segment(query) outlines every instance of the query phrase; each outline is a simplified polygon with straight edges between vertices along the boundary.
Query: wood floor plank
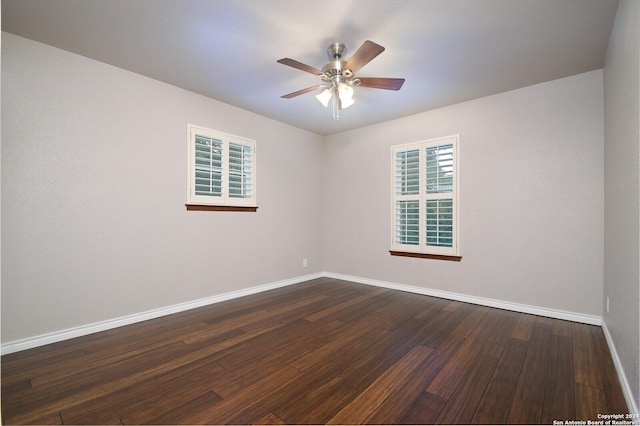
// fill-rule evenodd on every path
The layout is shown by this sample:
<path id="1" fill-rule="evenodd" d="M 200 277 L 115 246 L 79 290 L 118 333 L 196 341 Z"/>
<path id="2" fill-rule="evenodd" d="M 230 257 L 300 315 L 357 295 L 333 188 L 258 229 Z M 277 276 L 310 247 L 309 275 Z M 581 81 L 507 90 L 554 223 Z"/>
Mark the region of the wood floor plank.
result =
<path id="1" fill-rule="evenodd" d="M 511 337 L 514 338 L 527 341 L 529 340 L 536 318 L 534 315 L 524 314 L 519 314 Z"/>
<path id="2" fill-rule="evenodd" d="M 274 414 L 273 413 L 269 413 L 261 418 L 253 424 L 260 425 L 284 425 L 288 424 Z"/>
<path id="3" fill-rule="evenodd" d="M 471 421 L 474 424 L 506 424 L 514 394 L 522 368 L 527 351 L 528 346 L 528 342 L 519 339 L 511 338 L 507 345 L 481 400 L 475 413 Z"/>
<path id="4" fill-rule="evenodd" d="M 494 358 L 482 355 L 478 355 L 465 375 L 464 379 L 451 397 L 434 423 L 441 424 L 470 424 L 496 367 L 499 360 Z"/>
<path id="5" fill-rule="evenodd" d="M 554 319 L 548 317 L 540 316 L 536 316 L 536 323 L 539 323 L 544 324 L 549 326 L 553 326 L 554 320 Z"/>
<path id="6" fill-rule="evenodd" d="M 420 320 L 429 321 L 443 312 L 445 310 L 443 309 L 448 303 L 443 299 L 433 298 L 426 301 L 424 306 L 421 312 L 416 315 L 415 318 Z"/>
<path id="7" fill-rule="evenodd" d="M 2 420 L 4 424 L 168 424 L 183 423 L 283 424 L 370 423 L 385 424 L 547 422 L 574 417 L 592 420 L 597 413 L 626 412 L 624 399 L 602 330 L 596 327 L 326 278 L 322 278 L 159 318 L 2 357 Z"/>
<path id="8" fill-rule="evenodd" d="M 279 390 L 279 394 L 267 396 L 261 401 L 262 407 L 253 406 L 246 409 L 231 420 L 234 423 L 253 423 L 262 414 L 259 410 L 269 409 L 287 422 L 290 417 L 292 407 L 296 407 L 294 420 L 289 423 L 326 423 L 341 406 L 354 398 L 363 383 L 369 384 L 378 377 L 385 365 L 390 365 L 407 351 L 402 343 L 410 345 L 414 343 L 405 342 L 403 336 L 393 333 L 384 326 L 389 321 L 378 314 L 374 314 L 371 321 L 358 322 L 362 332 L 353 339 L 349 338 L 349 344 L 341 347 L 339 351 L 324 351 L 324 346 L 317 350 L 324 362 L 315 363 L 313 368 L 304 369 L 304 376 L 293 382 L 289 382 Z M 334 390 L 327 401 L 310 400 L 311 404 L 304 404 L 299 398 L 316 386 L 323 388 L 328 379 L 331 383 L 326 384 Z M 289 401 L 283 408 L 282 400 Z M 340 340 L 340 335 L 335 335 L 335 340 Z M 311 410 L 304 410 L 307 406 Z M 419 339 L 414 337 L 415 342 Z"/>
<path id="9" fill-rule="evenodd" d="M 381 404 L 393 393 L 397 390 L 400 385 L 414 372 L 415 368 L 427 358 L 434 349 L 422 346 L 417 346 L 404 357 L 396 364 L 388 370 L 377 380 L 348 405 L 336 414 L 327 424 L 359 424 L 366 423 L 367 419 L 373 415 Z"/>
<path id="10" fill-rule="evenodd" d="M 173 405 L 170 410 L 165 411 L 146 421 L 144 424 L 157 425 L 164 424 L 175 425 L 183 423 L 183 419 L 188 419 L 194 411 L 197 412 L 203 409 L 209 409 L 222 401 L 222 398 L 213 391 L 208 391 L 181 404 Z"/>
<path id="11" fill-rule="evenodd" d="M 401 419 L 399 420 L 399 424 L 417 425 L 424 424 L 435 424 L 436 420 L 440 414 L 447 402 L 447 400 L 439 396 L 424 392 L 414 403 Z"/>
<path id="12" fill-rule="evenodd" d="M 275 412 L 283 419 L 292 423 L 316 423 L 325 424 L 360 393 L 369 386 L 382 374 L 400 359 L 420 341 L 421 335 L 425 330 L 410 328 L 409 334 L 405 334 L 406 326 L 398 326 L 404 331 L 399 333 L 397 329 L 381 328 L 374 324 L 368 324 L 370 333 L 364 334 L 342 350 L 334 353 L 312 369 L 306 370 L 307 374 L 317 375 L 318 379 L 307 384 L 305 380 L 301 380 L 300 388 L 293 391 L 294 396 L 288 399 L 287 403 L 279 407 Z M 323 393 L 325 399 L 315 398 L 310 400 L 304 396 L 305 390 L 315 385 L 324 388 L 331 388 L 331 394 Z M 429 367 L 421 368 L 404 385 L 411 388 L 424 372 L 430 371 Z M 406 397 L 411 392 L 406 388 L 402 392 Z M 403 401 L 394 401 L 401 405 Z"/>
<path id="13" fill-rule="evenodd" d="M 512 333 L 518 318 L 518 314 L 510 311 L 504 311 L 499 321 L 486 341 L 480 353 L 483 355 L 489 356 L 498 359 L 500 359 Z"/>
<path id="14" fill-rule="evenodd" d="M 319 347 L 329 342 L 345 328 L 344 324 L 338 321 L 310 323 L 305 318 L 278 328 L 269 333 L 262 334 L 253 339 L 244 342 L 225 352 L 220 354 L 217 362 L 226 369 L 230 371 L 240 368 L 245 368 L 248 364 L 288 363 L 292 362 L 304 354 L 312 352 Z M 260 347 L 261 351 L 252 351 L 251 347 Z"/>
<path id="15" fill-rule="evenodd" d="M 415 371 L 399 389 L 380 404 L 380 405 L 367 419 L 367 424 L 394 424 L 398 422 L 413 405 L 418 398 L 424 393 L 427 383 L 426 377 L 430 376 L 429 372 L 418 367 Z"/>
<path id="16" fill-rule="evenodd" d="M 548 360 L 550 349 L 551 325 L 540 322 L 535 322 L 531 332 L 530 341 L 513 398 L 507 422 L 511 424 L 525 424 L 530 423 L 539 424 L 541 419 L 545 392 L 545 380 L 547 376 Z"/>
<path id="17" fill-rule="evenodd" d="M 466 339 L 459 349 L 444 367 L 431 383 L 427 389 L 428 392 L 439 395 L 446 399 L 449 399 L 472 364 L 487 339 L 492 333 L 495 327 L 498 323 L 503 313 L 500 311 L 492 311 L 491 313 L 484 315 L 471 335 Z"/>
<path id="18" fill-rule="evenodd" d="M 553 322 L 553 334 L 559 336 L 571 338 L 572 337 L 571 328 L 571 322 L 566 320 L 554 319 Z"/>
<path id="19" fill-rule="evenodd" d="M 95 398 L 94 393 L 98 396 L 103 396 L 128 384 L 133 380 L 143 376 L 140 372 L 141 362 L 145 363 L 147 372 L 162 366 L 173 366 L 173 358 L 180 355 L 187 356 L 185 346 L 179 342 L 168 344 L 162 351 L 154 352 L 150 354 L 137 354 L 133 357 L 114 364 L 113 368 L 109 370 L 99 368 L 95 371 L 84 370 L 79 373 L 71 372 L 67 377 L 36 387 L 32 387 L 28 393 L 22 393 L 14 395 L 3 395 L 3 399 L 8 398 L 8 402 L 11 408 L 5 414 L 13 414 L 13 410 L 20 410 L 24 407 L 34 404 L 41 406 L 43 411 L 55 411 L 56 407 L 64 406 L 70 402 L 77 402 L 89 400 Z"/>
<path id="20" fill-rule="evenodd" d="M 340 303 L 334 304 L 326 308 L 313 313 L 305 317 L 305 319 L 312 322 L 322 320 L 326 318 L 331 317 L 341 312 L 347 311 L 360 304 L 365 303 L 370 299 L 379 295 L 389 292 L 389 290 L 382 288 L 375 291 L 352 298 Z"/>
<path id="21" fill-rule="evenodd" d="M 110 411 L 100 410 L 91 414 L 90 423 L 104 425 L 119 425 L 123 424 L 122 421 L 116 412 Z M 78 420 L 77 413 L 72 410 L 65 410 L 59 413 L 59 416 L 62 421 L 61 424 L 70 425 L 78 425 L 85 424 L 83 420 Z"/>
<path id="22" fill-rule="evenodd" d="M 291 327 L 283 327 L 274 332 L 264 336 L 267 339 L 271 338 L 274 342 L 279 343 L 280 348 L 264 345 L 264 339 L 255 339 L 226 352 L 230 354 L 217 359 L 217 363 L 225 367 L 225 374 L 215 380 L 213 389 L 224 398 L 232 396 L 248 386 L 277 370 L 291 364 L 301 353 L 305 353 L 320 344 L 323 339 L 318 342 L 314 341 L 313 334 L 308 332 L 309 328 L 294 327 L 303 337 L 288 345 L 286 338 L 290 338 Z M 229 355 L 247 360 L 243 363 L 236 363 L 228 359 Z M 256 352 L 250 348 L 253 347 L 265 347 L 265 352 Z M 239 354 L 238 349 L 243 350 Z M 316 326 L 315 330 L 321 328 Z M 243 353 L 248 355 L 242 357 Z"/>
<path id="23" fill-rule="evenodd" d="M 2 367 L 2 373 L 7 376 L 10 380 L 3 381 L 3 385 L 23 381 L 32 377 L 36 374 L 34 367 L 35 366 L 41 370 L 47 370 L 49 365 L 63 365 L 76 364 L 86 357 L 87 353 L 85 349 L 76 349 L 72 347 L 61 351 L 53 351 L 50 353 L 42 353 L 32 356 L 28 356 L 21 360 L 3 362 Z"/>
<path id="24" fill-rule="evenodd" d="M 148 347 L 120 352 L 110 352 L 112 356 L 102 356 L 98 359 L 88 356 L 76 361 L 72 364 L 64 363 L 57 365 L 56 369 L 49 368 L 43 371 L 34 371 L 31 380 L 31 385 L 34 390 L 43 387 L 56 387 L 61 390 L 60 382 L 69 382 L 68 368 L 74 368 L 73 383 L 80 383 L 99 375 L 108 371 L 112 378 L 119 374 L 125 376 L 138 369 L 138 364 L 141 358 L 149 364 L 169 359 L 178 354 L 189 351 L 183 343 L 170 341 L 161 341 Z"/>
<path id="25" fill-rule="evenodd" d="M 256 322 L 261 322 L 273 314 L 263 309 L 260 310 L 248 312 L 242 315 L 229 318 L 223 321 L 207 321 L 208 327 L 196 336 L 191 336 L 183 337 L 181 340 L 187 344 L 192 344 L 224 334 L 228 332 L 240 329 L 248 324 Z"/>
<path id="26" fill-rule="evenodd" d="M 335 415 L 338 411 L 352 400 L 357 393 L 342 376 L 337 375 L 327 377 L 318 381 L 315 385 L 310 387 L 308 392 L 301 392 L 281 403 L 274 411 L 276 415 L 288 424 L 324 424 Z"/>
<path id="27" fill-rule="evenodd" d="M 373 415 L 366 420 L 370 423 L 385 424 L 396 423 L 397 419 L 404 418 L 405 414 L 415 407 L 415 402 L 423 397 L 426 388 L 439 373 L 465 340 L 458 335 L 450 334 L 448 340 L 443 343 L 427 357 L 400 389 L 382 403 Z M 379 373 L 370 370 L 363 374 L 355 370 L 349 372 L 349 376 L 345 377 L 348 382 L 355 384 L 365 381 L 371 382 Z M 365 390 L 360 388 L 359 392 Z"/>
<path id="28" fill-rule="evenodd" d="M 375 311 L 380 308 L 386 306 L 390 303 L 393 303 L 393 296 L 394 292 L 390 291 L 388 292 L 384 292 L 372 297 L 366 301 L 360 303 L 352 309 L 347 309 L 336 313 L 333 318 L 341 321 L 345 323 L 354 323 L 359 322 L 364 319 L 365 320 Z"/>
<path id="29" fill-rule="evenodd" d="M 461 307 L 465 305 L 464 304 L 463 302 L 455 301 L 451 301 L 447 303 L 447 304 L 443 309 L 447 311 L 455 311 Z"/>
<path id="30" fill-rule="evenodd" d="M 107 377 L 103 378 L 108 380 L 103 383 L 87 388 L 82 387 L 78 392 L 58 398 L 57 394 L 53 396 L 55 399 L 42 403 L 40 409 L 44 411 L 49 411 L 54 410 L 58 407 L 72 406 L 76 404 L 103 397 L 113 392 L 119 391 L 129 386 L 133 383 L 144 380 L 149 377 L 160 374 L 175 369 L 177 366 L 197 362 L 210 356 L 224 349 L 232 343 L 227 343 L 203 348 L 186 354 L 161 364 L 152 366 L 142 366 L 138 372 L 113 380 Z M 32 423 L 34 418 L 34 412 L 25 412 L 24 414 L 15 416 L 14 423 Z M 250 336 L 239 336 L 245 339 L 250 338 Z"/>
<path id="31" fill-rule="evenodd" d="M 41 425 L 61 425 L 65 424 L 59 412 L 51 412 L 49 413 L 41 413 L 38 415 L 34 416 L 34 420 L 33 420 L 32 424 Z"/>
<path id="32" fill-rule="evenodd" d="M 74 405 L 62 412 L 70 424 L 86 424 L 95 423 L 100 417 L 117 415 L 121 422 L 125 424 L 142 424 L 153 418 L 206 392 L 211 390 L 211 378 L 225 370 L 213 361 L 208 361 L 201 363 L 194 363 L 177 367 L 171 371 L 134 383 L 117 391 L 98 398 Z"/>
<path id="33" fill-rule="evenodd" d="M 543 408 L 540 422 L 546 424 L 552 424 L 554 420 L 563 420 L 576 419 L 575 400 L 575 388 L 573 378 L 573 354 L 571 338 L 569 337 L 552 332 L 549 354 L 548 367 L 546 377 Z"/>
<path id="34" fill-rule="evenodd" d="M 598 414 L 604 413 L 600 407 L 606 407 L 606 398 L 603 390 L 599 387 L 587 384 L 580 383 L 576 383 L 575 393 L 576 397 L 576 419 L 584 421 L 598 421 Z"/>
<path id="35" fill-rule="evenodd" d="M 262 401 L 280 389 L 288 383 L 297 379 L 301 374 L 299 371 L 291 367 L 287 366 L 276 371 L 264 378 L 243 389 L 231 397 L 224 399 L 220 402 L 212 406 L 206 407 L 182 419 L 181 423 L 188 424 L 226 424 L 230 423 L 241 424 L 233 421 L 234 418 L 246 411 L 260 405 Z M 268 408 L 265 412 L 265 414 L 272 411 Z"/>
<path id="36" fill-rule="evenodd" d="M 450 340 L 453 331 L 461 321 L 463 321 L 474 309 L 475 305 L 464 305 L 455 311 L 441 310 L 439 314 L 430 318 L 425 322 L 425 326 L 432 330 L 428 335 L 426 335 L 421 343 L 426 346 L 436 348 L 445 342 Z"/>
<path id="37" fill-rule="evenodd" d="M 379 325 L 380 318 L 375 317 L 367 321 L 359 321 L 354 323 L 349 327 L 344 329 L 342 333 L 315 350 L 303 355 L 291 363 L 292 366 L 302 371 L 312 368 L 321 363 L 332 358 L 337 354 L 342 352 L 356 341 L 374 333 L 380 328 Z"/>
<path id="38" fill-rule="evenodd" d="M 476 328 L 484 317 L 491 309 L 486 307 L 480 306 L 476 306 L 476 308 L 462 321 L 455 327 L 452 333 L 459 335 L 463 337 L 468 337 L 474 328 Z"/>
<path id="39" fill-rule="evenodd" d="M 592 334 L 591 333 L 591 326 L 584 324 L 572 323 L 572 334 L 574 365 L 574 379 L 576 383 L 586 385 L 595 388 L 603 389 L 599 368 L 597 364 L 597 358 Z"/>

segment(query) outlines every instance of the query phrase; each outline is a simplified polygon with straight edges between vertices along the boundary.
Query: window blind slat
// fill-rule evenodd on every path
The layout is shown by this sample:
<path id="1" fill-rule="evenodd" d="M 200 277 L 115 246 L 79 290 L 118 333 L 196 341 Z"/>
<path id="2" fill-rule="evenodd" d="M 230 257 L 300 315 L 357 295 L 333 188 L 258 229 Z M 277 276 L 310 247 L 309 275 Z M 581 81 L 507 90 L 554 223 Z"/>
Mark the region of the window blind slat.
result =
<path id="1" fill-rule="evenodd" d="M 252 196 L 253 184 L 253 148 L 250 146 L 232 142 L 229 145 L 229 196 L 235 198 L 249 198 Z"/>
<path id="2" fill-rule="evenodd" d="M 426 246 L 453 247 L 453 199 L 426 200 Z"/>
<path id="3" fill-rule="evenodd" d="M 420 153 L 418 149 L 396 152 L 395 165 L 395 190 L 397 195 L 411 195 L 419 193 L 420 165 L 419 161 Z"/>
<path id="4" fill-rule="evenodd" d="M 396 243 L 400 244 L 419 245 L 420 231 L 420 214 L 419 201 L 396 201 L 396 239 Z"/>
<path id="5" fill-rule="evenodd" d="M 195 184 L 195 195 L 218 197 L 222 196 L 223 180 L 222 181 L 223 145 L 223 141 L 204 135 L 195 134 L 195 168 L 194 172 Z"/>
<path id="6" fill-rule="evenodd" d="M 426 173 L 426 194 L 439 193 L 449 193 L 453 192 L 453 159 L 453 144 L 448 144 L 431 147 L 425 149 Z"/>

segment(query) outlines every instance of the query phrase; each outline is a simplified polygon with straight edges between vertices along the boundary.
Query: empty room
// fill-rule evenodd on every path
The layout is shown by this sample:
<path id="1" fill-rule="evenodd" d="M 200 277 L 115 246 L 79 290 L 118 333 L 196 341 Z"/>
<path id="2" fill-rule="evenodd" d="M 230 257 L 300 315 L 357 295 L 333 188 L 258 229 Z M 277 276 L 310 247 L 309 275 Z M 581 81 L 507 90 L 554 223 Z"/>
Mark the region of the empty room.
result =
<path id="1" fill-rule="evenodd" d="M 640 382 L 640 0 L 3 0 L 1 4 L 1 423 L 7 424 L 639 424 Z"/>

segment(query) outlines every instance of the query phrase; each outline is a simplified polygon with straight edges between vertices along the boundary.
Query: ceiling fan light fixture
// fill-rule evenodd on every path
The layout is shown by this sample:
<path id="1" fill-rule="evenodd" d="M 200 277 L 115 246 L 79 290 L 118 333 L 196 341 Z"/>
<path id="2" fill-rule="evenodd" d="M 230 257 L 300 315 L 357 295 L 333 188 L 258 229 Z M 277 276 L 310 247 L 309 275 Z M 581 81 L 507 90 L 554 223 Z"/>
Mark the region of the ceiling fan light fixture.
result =
<path id="1" fill-rule="evenodd" d="M 327 107 L 330 100 L 332 96 L 332 92 L 328 89 L 324 89 L 320 94 L 316 95 L 316 99 L 325 107 Z"/>
<path id="2" fill-rule="evenodd" d="M 343 109 L 347 108 L 355 103 L 355 102 L 352 98 L 348 98 L 341 96 L 340 97 L 340 108 Z"/>
<path id="3" fill-rule="evenodd" d="M 341 82 L 338 86 L 338 92 L 341 99 L 343 98 L 347 98 L 351 99 L 353 95 L 354 91 L 352 87 L 347 84 Z"/>
<path id="4" fill-rule="evenodd" d="M 352 87 L 346 84 L 342 83 L 337 86 L 337 91 L 340 101 L 340 105 L 342 109 L 347 108 L 354 104 L 353 95 L 354 91 Z"/>

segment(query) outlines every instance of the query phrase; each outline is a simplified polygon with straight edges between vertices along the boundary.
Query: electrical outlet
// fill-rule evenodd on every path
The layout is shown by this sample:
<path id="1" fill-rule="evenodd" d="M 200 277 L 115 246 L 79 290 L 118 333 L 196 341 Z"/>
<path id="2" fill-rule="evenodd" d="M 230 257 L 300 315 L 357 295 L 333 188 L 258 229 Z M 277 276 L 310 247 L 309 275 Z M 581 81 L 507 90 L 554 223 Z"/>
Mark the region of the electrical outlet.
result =
<path id="1" fill-rule="evenodd" d="M 306 268 L 308 265 L 308 260 L 307 258 L 303 258 L 302 260 L 302 264 L 303 268 Z"/>
<path id="2" fill-rule="evenodd" d="M 606 313 L 609 314 L 610 312 L 610 308 L 609 297 L 607 297 L 606 300 Z"/>

